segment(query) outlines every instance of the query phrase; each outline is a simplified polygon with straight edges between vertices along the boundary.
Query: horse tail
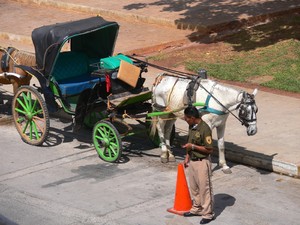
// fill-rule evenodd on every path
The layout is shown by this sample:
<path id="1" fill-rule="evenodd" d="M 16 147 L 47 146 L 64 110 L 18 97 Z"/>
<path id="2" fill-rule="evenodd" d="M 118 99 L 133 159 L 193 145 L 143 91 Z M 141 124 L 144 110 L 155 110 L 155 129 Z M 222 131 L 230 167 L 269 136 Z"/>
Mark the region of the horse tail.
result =
<path id="1" fill-rule="evenodd" d="M 156 115 L 156 117 L 152 117 L 152 121 L 150 127 L 150 131 L 149 136 L 154 138 L 157 130 L 157 126 L 158 118 Z"/>

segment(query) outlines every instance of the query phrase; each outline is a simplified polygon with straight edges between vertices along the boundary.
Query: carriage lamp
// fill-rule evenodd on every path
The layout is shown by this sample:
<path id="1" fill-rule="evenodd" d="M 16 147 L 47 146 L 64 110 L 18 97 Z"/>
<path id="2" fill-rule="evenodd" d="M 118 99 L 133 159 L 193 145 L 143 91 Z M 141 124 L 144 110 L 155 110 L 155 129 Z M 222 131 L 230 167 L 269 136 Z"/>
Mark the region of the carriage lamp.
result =
<path id="1" fill-rule="evenodd" d="M 113 72 L 111 76 L 112 79 L 117 79 L 118 72 Z"/>

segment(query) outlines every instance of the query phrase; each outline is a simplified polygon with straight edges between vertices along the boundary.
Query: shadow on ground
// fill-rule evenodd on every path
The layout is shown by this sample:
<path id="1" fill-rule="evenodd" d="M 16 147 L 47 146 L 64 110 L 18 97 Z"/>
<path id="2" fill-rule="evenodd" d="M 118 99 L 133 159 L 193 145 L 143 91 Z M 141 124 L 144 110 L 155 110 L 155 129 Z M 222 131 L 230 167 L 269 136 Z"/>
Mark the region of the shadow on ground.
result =
<path id="1" fill-rule="evenodd" d="M 0 225 L 18 225 L 18 223 L 17 223 L 13 221 L 12 221 L 6 217 L 0 214 Z"/>
<path id="2" fill-rule="evenodd" d="M 221 194 L 217 194 L 214 196 L 215 202 L 215 217 L 217 217 L 222 214 L 223 211 L 228 207 L 230 207 L 234 205 L 236 200 L 233 196 L 223 193 L 219 193 Z"/>
<path id="3" fill-rule="evenodd" d="M 11 116 L 12 114 L 11 107 L 12 109 L 12 102 L 13 96 L 5 93 L 5 91 L 1 91 L 1 88 L 0 91 L 0 116 L 2 115 Z"/>
<path id="4" fill-rule="evenodd" d="M 300 34 L 298 31 L 300 28 L 300 7 L 291 7 L 293 1 L 280 2 L 283 4 L 280 9 L 275 8 L 273 1 L 256 2 L 255 5 L 245 1 L 235 2 L 230 1 L 226 2 L 219 0 L 213 2 L 208 0 L 202 1 L 195 1 L 191 0 L 185 1 L 165 1 L 159 0 L 149 4 L 141 3 L 136 3 L 125 6 L 124 9 L 129 10 L 136 10 L 153 6 L 159 6 L 163 12 L 179 12 L 182 17 L 174 22 L 177 24 L 178 29 L 191 29 L 191 33 L 188 38 L 194 42 L 209 43 L 223 41 L 235 45 L 235 51 L 249 51 L 261 47 L 265 47 L 287 39 L 295 39 L 300 40 Z M 237 33 L 239 35 L 227 35 Z"/>

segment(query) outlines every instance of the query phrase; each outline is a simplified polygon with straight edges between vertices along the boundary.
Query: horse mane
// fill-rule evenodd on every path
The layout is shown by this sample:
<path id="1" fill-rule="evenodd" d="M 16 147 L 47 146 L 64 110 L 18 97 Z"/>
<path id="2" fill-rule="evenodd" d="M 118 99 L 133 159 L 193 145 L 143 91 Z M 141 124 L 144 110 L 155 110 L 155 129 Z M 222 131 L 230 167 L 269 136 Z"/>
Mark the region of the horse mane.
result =
<path id="1" fill-rule="evenodd" d="M 21 50 L 16 49 L 16 50 L 12 52 L 11 56 L 11 60 L 13 60 L 15 64 L 19 65 L 34 66 L 36 65 L 36 61 L 35 54 L 30 52 L 28 52 Z"/>

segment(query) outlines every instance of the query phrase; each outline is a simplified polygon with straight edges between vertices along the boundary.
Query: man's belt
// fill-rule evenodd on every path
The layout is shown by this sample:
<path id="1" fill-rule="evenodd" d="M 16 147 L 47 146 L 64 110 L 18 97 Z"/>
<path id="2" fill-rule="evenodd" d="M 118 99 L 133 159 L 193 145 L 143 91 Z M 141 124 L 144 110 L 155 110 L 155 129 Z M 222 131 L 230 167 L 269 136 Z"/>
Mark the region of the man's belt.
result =
<path id="1" fill-rule="evenodd" d="M 191 158 L 191 161 L 202 161 L 202 160 L 207 158 L 208 156 L 204 157 L 198 158 Z"/>

